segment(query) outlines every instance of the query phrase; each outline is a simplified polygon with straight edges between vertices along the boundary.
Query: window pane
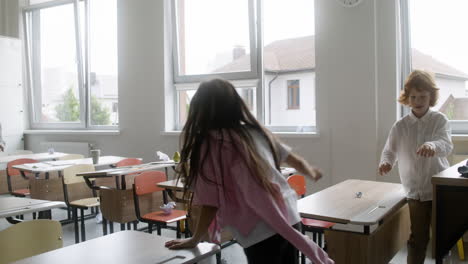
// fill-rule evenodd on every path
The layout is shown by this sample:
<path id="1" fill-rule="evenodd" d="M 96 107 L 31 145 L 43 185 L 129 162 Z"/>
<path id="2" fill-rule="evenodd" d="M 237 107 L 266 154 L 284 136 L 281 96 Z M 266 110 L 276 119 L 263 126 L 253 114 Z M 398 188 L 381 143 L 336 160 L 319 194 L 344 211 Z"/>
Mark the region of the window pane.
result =
<path id="1" fill-rule="evenodd" d="M 264 26 L 264 65 L 265 77 L 264 81 L 265 91 L 265 124 L 275 131 L 311 131 L 316 124 L 315 103 L 315 48 L 314 1 L 306 0 L 269 0 L 263 2 Z M 288 89 L 288 80 L 296 80 L 300 87 L 301 92 L 297 89 Z M 297 110 L 292 111 L 288 110 L 288 104 L 294 105 Z"/>
<path id="2" fill-rule="evenodd" d="M 90 124 L 94 126 L 97 125 L 118 125 L 118 104 L 117 51 L 117 37 L 116 0 L 99 0 L 95 1 L 90 1 L 89 28 L 89 52 L 90 72 L 89 81 L 91 101 L 90 99 Z"/>
<path id="3" fill-rule="evenodd" d="M 468 1 L 460 0 L 412 0 L 410 3 L 410 12 L 412 56 L 412 65 L 413 69 L 424 69 L 435 73 L 437 86 L 440 88 L 440 95 L 438 103 L 434 108 L 446 114 L 449 119 L 454 120 L 468 120 L 468 34 L 464 33 L 468 27 L 468 16 L 465 14 L 468 9 Z"/>
<path id="4" fill-rule="evenodd" d="M 177 0 L 177 13 L 178 53 L 179 72 L 181 76 L 186 75 L 192 75 L 216 73 L 228 72 L 251 71 L 250 58 L 250 49 L 248 0 Z"/>
<path id="5" fill-rule="evenodd" d="M 36 121 L 46 123 L 73 122 L 80 122 L 80 104 L 77 66 L 75 34 L 74 13 L 73 4 L 65 5 L 34 11 L 32 33 L 32 61 L 33 87 L 35 91 L 35 105 Z"/>

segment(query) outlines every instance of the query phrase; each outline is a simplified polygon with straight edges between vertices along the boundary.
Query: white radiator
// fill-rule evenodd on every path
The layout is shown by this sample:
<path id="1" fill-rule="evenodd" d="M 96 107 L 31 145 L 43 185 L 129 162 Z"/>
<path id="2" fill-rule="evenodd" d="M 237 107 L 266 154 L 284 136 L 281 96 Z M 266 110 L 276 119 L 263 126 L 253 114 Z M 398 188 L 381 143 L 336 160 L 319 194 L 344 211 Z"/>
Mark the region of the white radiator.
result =
<path id="1" fill-rule="evenodd" d="M 42 142 L 40 143 L 41 147 L 41 151 L 46 152 L 47 152 L 49 148 L 53 148 L 55 152 L 61 152 L 71 154 L 81 154 L 85 156 L 85 157 L 89 157 L 90 148 L 90 144 L 87 142 Z"/>

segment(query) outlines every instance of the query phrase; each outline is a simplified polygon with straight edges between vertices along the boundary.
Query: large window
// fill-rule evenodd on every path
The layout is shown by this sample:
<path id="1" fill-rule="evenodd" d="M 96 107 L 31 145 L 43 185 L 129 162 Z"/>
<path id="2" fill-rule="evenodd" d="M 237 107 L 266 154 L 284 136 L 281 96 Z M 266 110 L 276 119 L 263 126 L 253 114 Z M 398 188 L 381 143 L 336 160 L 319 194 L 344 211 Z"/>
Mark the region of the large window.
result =
<path id="1" fill-rule="evenodd" d="M 256 117 L 273 131 L 296 132 L 315 132 L 315 89 L 314 0 L 174 0 L 172 7 L 174 46 L 174 76 L 176 93 L 177 117 L 175 129 L 180 129 L 185 122 L 190 101 L 200 81 L 220 76 L 231 81 Z M 301 83 L 301 93 L 298 89 L 291 91 L 293 107 L 298 111 L 287 111 L 291 108 L 288 100 L 289 90 L 284 89 L 288 80 L 295 80 Z"/>
<path id="2" fill-rule="evenodd" d="M 468 133 L 468 34 L 464 33 L 468 27 L 468 17 L 466 13 L 468 9 L 468 1 L 462 0 L 410 0 L 408 5 L 409 23 L 409 56 L 411 68 L 428 70 L 434 73 L 439 91 L 440 97 L 435 109 L 444 113 L 451 121 L 453 133 Z"/>
<path id="3" fill-rule="evenodd" d="M 24 19 L 28 66 L 28 76 L 32 106 L 31 111 L 31 123 L 33 128 L 111 128 L 118 125 L 118 115 L 117 104 L 118 100 L 117 77 L 117 39 L 116 0 L 71 0 L 67 1 L 30 1 L 37 4 L 31 5 L 24 9 Z"/>

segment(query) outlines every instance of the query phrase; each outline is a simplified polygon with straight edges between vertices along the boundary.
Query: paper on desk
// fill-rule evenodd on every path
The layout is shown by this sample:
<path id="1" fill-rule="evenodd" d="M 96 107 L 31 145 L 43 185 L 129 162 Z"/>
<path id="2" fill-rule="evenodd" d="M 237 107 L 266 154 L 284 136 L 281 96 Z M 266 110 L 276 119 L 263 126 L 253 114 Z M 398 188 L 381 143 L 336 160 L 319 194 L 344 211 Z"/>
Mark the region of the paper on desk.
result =
<path id="1" fill-rule="evenodd" d="M 159 159 L 161 161 L 166 161 L 166 162 L 170 160 L 170 159 L 168 155 L 160 151 L 157 151 L 156 154 L 157 159 Z"/>

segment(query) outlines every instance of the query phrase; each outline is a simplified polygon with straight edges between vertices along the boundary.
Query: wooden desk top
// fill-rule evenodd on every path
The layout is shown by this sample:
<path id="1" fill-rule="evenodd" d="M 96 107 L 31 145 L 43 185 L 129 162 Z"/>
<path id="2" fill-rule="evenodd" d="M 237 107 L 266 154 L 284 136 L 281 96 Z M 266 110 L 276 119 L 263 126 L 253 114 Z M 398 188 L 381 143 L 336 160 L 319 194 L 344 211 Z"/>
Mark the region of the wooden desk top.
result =
<path id="1" fill-rule="evenodd" d="M 63 156 L 67 155 L 67 153 L 55 152 L 52 154 L 50 154 L 46 152 L 47 153 L 38 153 L 21 155 L 1 156 L 0 159 L 0 164 L 5 163 L 5 164 L 11 161 L 18 159 L 28 158 L 29 159 L 34 159 L 40 161 L 50 160 L 57 159 Z"/>
<path id="2" fill-rule="evenodd" d="M 48 172 L 61 171 L 68 167 L 73 165 L 84 164 L 93 164 L 92 158 L 87 158 L 83 159 L 67 160 L 47 161 L 38 163 L 34 163 L 18 165 L 12 167 L 23 171 L 33 173 L 43 173 Z M 103 166 L 115 164 L 122 160 L 126 157 L 112 156 L 103 156 L 99 158 L 99 162 L 94 166 Z"/>
<path id="3" fill-rule="evenodd" d="M 407 202 L 402 184 L 350 179 L 330 187 L 326 189 L 298 200 L 298 211 L 302 217 L 318 219 L 333 222 L 346 224 L 371 225 L 376 224 L 389 214 L 398 209 Z M 362 195 L 361 198 L 357 198 L 356 193 L 361 191 Z"/>
<path id="4" fill-rule="evenodd" d="M 195 263 L 220 251 L 219 246 L 211 243 L 200 243 L 196 248 L 181 250 L 170 250 L 164 247 L 165 242 L 173 239 L 136 231 L 122 231 L 108 235 L 85 241 L 81 243 L 62 248 L 15 262 L 17 264 L 33 264 L 37 263 L 60 264 L 64 263 L 71 264 L 83 264 L 102 263 L 125 264 L 131 263 L 148 264 L 184 264 Z"/>
<path id="5" fill-rule="evenodd" d="M 9 217 L 28 213 L 41 211 L 50 209 L 55 208 L 66 207 L 66 204 L 64 202 L 33 199 L 16 197 L 0 197 L 0 218 Z"/>
<path id="6" fill-rule="evenodd" d="M 458 163 L 439 173 L 433 176 L 431 180 L 433 185 L 442 185 L 457 186 L 461 186 L 468 187 L 468 178 L 461 177 L 460 174 L 457 169 L 461 166 L 467 164 L 468 159 Z"/>

